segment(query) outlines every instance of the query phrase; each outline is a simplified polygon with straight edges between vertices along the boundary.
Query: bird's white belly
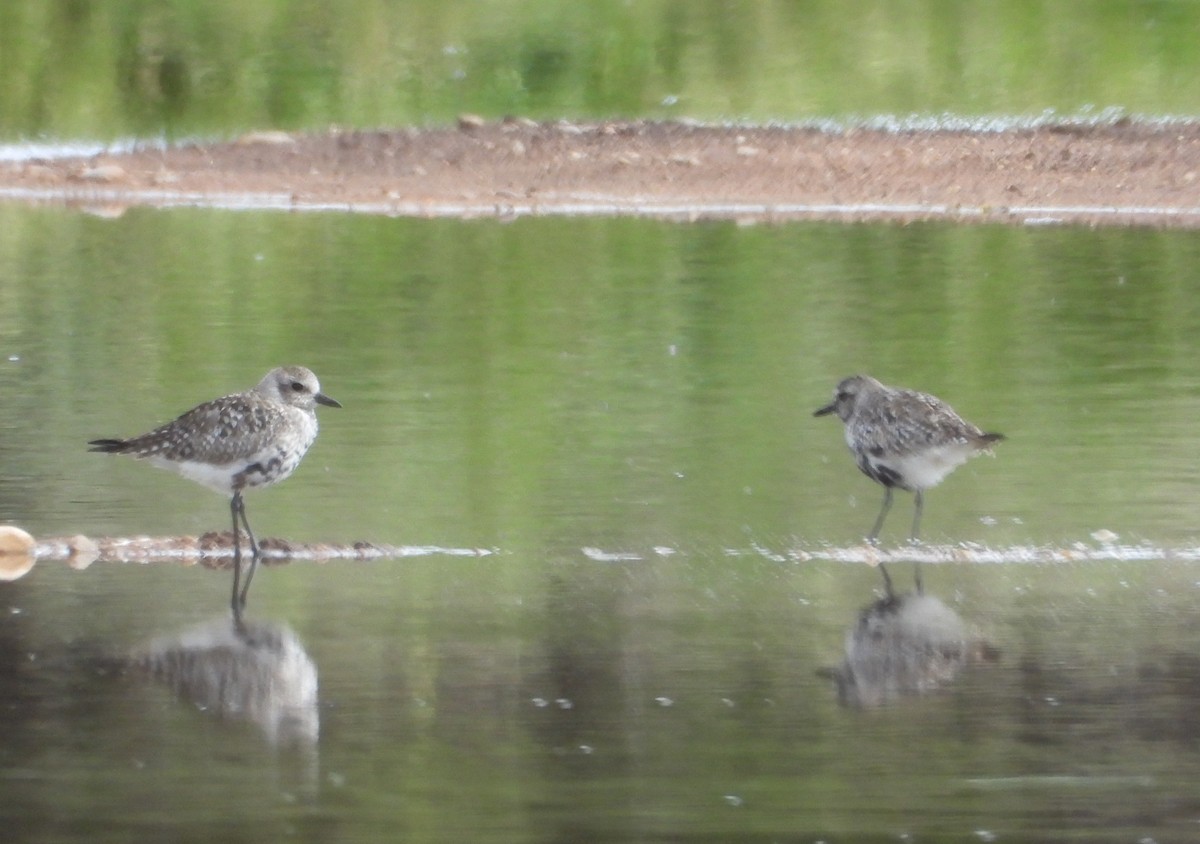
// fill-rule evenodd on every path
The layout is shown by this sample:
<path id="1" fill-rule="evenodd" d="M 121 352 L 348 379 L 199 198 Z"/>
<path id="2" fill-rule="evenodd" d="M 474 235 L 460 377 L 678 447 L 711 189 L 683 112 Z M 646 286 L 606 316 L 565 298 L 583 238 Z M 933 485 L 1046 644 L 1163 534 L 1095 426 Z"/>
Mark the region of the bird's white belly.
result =
<path id="1" fill-rule="evenodd" d="M 927 489 L 937 485 L 951 472 L 979 452 L 970 445 L 963 443 L 952 443 L 934 447 L 917 454 L 911 454 L 900 456 L 887 456 L 876 461 L 896 471 L 903 480 L 904 486 L 911 489 Z"/>
<path id="2" fill-rule="evenodd" d="M 172 471 L 187 479 L 200 484 L 219 493 L 233 495 L 233 478 L 250 464 L 244 461 L 220 465 L 197 461 L 177 461 L 155 456 L 146 459 L 154 466 Z"/>
<path id="3" fill-rule="evenodd" d="M 238 461 L 226 464 L 215 464 L 198 461 L 174 461 L 157 457 L 148 458 L 152 465 L 173 471 L 183 477 L 224 495 L 232 495 L 236 486 L 247 489 L 273 484 L 288 477 L 294 470 L 298 462 L 298 456 L 272 452 L 262 455 L 260 459 Z"/>

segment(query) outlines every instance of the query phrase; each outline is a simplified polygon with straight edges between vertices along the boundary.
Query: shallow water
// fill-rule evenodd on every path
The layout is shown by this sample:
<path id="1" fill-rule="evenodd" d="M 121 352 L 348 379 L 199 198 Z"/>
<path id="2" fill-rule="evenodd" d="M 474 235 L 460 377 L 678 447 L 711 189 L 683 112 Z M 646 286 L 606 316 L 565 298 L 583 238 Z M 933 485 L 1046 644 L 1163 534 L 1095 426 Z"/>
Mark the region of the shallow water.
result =
<path id="1" fill-rule="evenodd" d="M 1196 637 L 1191 619 L 1198 586 L 1191 565 L 953 567 L 925 572 L 930 593 L 961 619 L 963 641 L 985 640 L 988 652 L 966 646 L 951 678 L 916 697 L 900 678 L 894 695 L 841 696 L 827 672 L 842 665 L 844 643 L 876 586 L 874 571 L 841 565 L 781 566 L 759 558 L 685 555 L 630 564 L 513 557 L 486 561 L 423 559 L 358 566 L 298 566 L 266 572 L 254 597 L 255 615 L 320 675 L 317 701 L 289 705 L 291 688 L 269 647 L 256 650 L 259 674 L 243 667 L 240 682 L 283 696 L 258 721 L 189 687 L 176 699 L 169 678 L 113 673 L 112 652 L 163 646 L 163 638 L 195 636 L 198 625 L 229 641 L 219 608 L 226 580 L 196 569 L 124 566 L 81 573 L 50 567 L 7 596 L 10 610 L 0 625 L 9 655 L 6 803 L 33 840 L 116 840 L 159 830 L 199 837 L 230 829 L 268 841 L 301 835 L 370 841 L 396 830 L 431 840 L 808 840 L 883 837 L 1129 840 L 1185 838 L 1194 824 Z M 134 600 L 152 578 L 160 591 L 152 623 Z M 219 686 L 235 708 L 244 700 L 231 680 Z M 218 667 L 240 657 L 217 650 Z"/>
<path id="2" fill-rule="evenodd" d="M 401 558 L 266 565 L 251 592 L 248 638 L 226 627 L 229 571 L 175 560 L 73 567 L 47 559 L 0 590 L 3 810 L 20 841 L 95 841 L 149 837 L 356 840 L 768 840 L 911 839 L 1178 840 L 1194 830 L 1197 661 L 1196 410 L 1200 389 L 1195 237 L 1185 233 L 998 228 L 681 225 L 633 220 L 440 221 L 134 210 L 112 221 L 61 210 L 0 208 L 0 517 L 40 536 L 193 534 L 226 527 L 228 504 L 205 490 L 147 466 L 85 452 L 86 439 L 139 432 L 211 396 L 249 386 L 277 362 L 311 365 L 344 409 L 321 409 L 322 435 L 293 479 L 247 499 L 258 535 L 350 543 L 359 539 L 434 551 Z M 882 493 L 853 467 L 836 420 L 812 417 L 840 377 L 858 370 L 942 395 L 974 422 L 1009 435 L 993 458 L 971 461 L 926 496 L 925 548 L 903 550 L 912 501 L 900 495 L 884 534 L 889 571 L 906 590 L 921 556 L 929 602 L 859 614 L 879 598 L 881 580 L 861 542 Z M 488 556 L 455 556 L 435 549 L 492 549 Z"/>
<path id="3" fill-rule="evenodd" d="M 226 526 L 226 502 L 163 472 L 84 451 L 86 439 L 137 433 L 211 396 L 249 386 L 277 362 L 307 363 L 346 408 L 323 414 L 320 440 L 293 479 L 248 501 L 259 536 L 401 545 L 410 557 L 268 565 L 257 577 L 244 632 L 228 623 L 229 570 L 175 559 L 76 567 L 48 558 L 0 589 L 0 810 L 7 840 L 49 842 L 154 840 L 489 841 L 1190 840 L 1197 824 L 1197 538 L 1198 244 L 1192 233 L 936 226 L 685 225 L 637 220 L 522 219 L 511 223 L 137 209 L 114 220 L 57 209 L 0 208 L 0 513 L 39 536 L 196 534 Z M 869 4 L 847 17 L 842 4 L 592 4 L 349 4 L 206 3 L 164 5 L 14 2 L 0 9 L 0 45 L 10 72 L 0 107 L 0 141 L 193 137 L 265 127 L 388 126 L 448 121 L 460 113 L 891 123 L 1002 115 L 1195 114 L 1195 7 L 1185 3 Z M 885 605 L 863 536 L 881 493 L 852 467 L 835 420 L 811 418 L 841 376 L 860 370 L 936 393 L 1008 441 L 928 494 L 923 548 L 901 548 L 911 502 L 901 495 L 884 535 L 886 565 L 904 590 L 922 557 L 926 596 Z"/>

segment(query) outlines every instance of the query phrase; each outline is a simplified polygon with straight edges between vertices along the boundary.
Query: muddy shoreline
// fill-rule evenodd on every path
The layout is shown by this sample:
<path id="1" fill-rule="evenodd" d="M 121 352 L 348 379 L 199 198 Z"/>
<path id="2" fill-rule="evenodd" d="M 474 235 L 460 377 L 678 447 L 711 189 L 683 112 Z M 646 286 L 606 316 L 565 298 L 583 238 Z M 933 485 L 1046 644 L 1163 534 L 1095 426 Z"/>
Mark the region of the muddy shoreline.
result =
<path id="1" fill-rule="evenodd" d="M 655 122 L 541 123 L 521 119 L 487 122 L 464 116 L 456 127 L 300 134 L 253 132 L 233 141 L 0 163 L 0 199 L 11 202 L 70 204 L 113 216 L 132 206 L 204 206 L 348 211 L 399 216 L 518 217 L 528 215 L 636 215 L 688 220 L 713 219 L 766 222 L 806 219 L 848 222 L 868 220 L 1109 226 L 1200 227 L 1200 123 L 1151 124 L 1120 120 L 1106 125 L 1058 125 L 1003 131 L 853 129 L 845 131 L 779 127 L 713 126 Z"/>

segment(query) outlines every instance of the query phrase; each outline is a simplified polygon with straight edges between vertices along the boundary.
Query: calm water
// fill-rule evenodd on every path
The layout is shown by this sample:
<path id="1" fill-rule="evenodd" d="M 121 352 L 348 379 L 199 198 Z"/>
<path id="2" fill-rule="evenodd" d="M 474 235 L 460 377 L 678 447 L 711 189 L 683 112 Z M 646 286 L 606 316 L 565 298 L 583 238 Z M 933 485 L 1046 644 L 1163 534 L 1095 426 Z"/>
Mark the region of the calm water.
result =
<path id="1" fill-rule="evenodd" d="M 369 562 L 296 562 L 259 573 L 244 634 L 227 623 L 229 572 L 166 561 L 73 568 L 49 559 L 0 589 L 0 812 L 7 840 L 36 842 L 215 841 L 1184 841 L 1197 837 L 1200 554 L 1200 431 L 1200 245 L 1193 233 L 1006 228 L 677 225 L 630 220 L 421 221 L 196 211 L 132 211 L 112 220 L 73 211 L 0 207 L 0 518 L 40 535 L 191 535 L 226 526 L 227 503 L 162 471 L 85 452 L 88 438 L 134 434 L 288 361 L 310 365 L 345 409 L 323 412 L 320 440 L 292 480 L 248 499 L 259 536 L 407 545 L 413 555 Z M 814 121 L 890 114 L 1197 113 L 1199 5 L 1185 2 L 909 3 L 672 2 L 286 3 L 273 0 L 62 3 L 0 3 L 0 140 L 154 138 L 280 128 L 441 123 L 460 113 Z M 945 396 L 970 419 L 1009 436 L 993 460 L 974 460 L 928 495 L 923 535 L 946 562 L 925 567 L 926 596 L 880 606 L 880 575 L 852 557 L 882 494 L 853 468 L 836 421 L 812 418 L 839 378 L 857 370 Z M 883 539 L 903 537 L 912 503 L 901 495 Z M 490 549 L 485 557 L 419 552 L 421 548 Z M 907 587 L 913 564 L 899 560 L 889 569 Z"/>
<path id="2" fill-rule="evenodd" d="M 1055 0 L 997 3 L 980 0 L 840 0 L 701 2 L 690 0 L 494 0 L 474 2 L 344 0 L 334 4 L 285 0 L 102 0 L 50 3 L 40 0 L 7 0 L 0 7 L 0 49 L 7 77 L 0 98 L 0 142 L 45 137 L 65 140 L 228 135 L 250 128 L 325 128 L 332 123 L 358 127 L 443 123 L 466 111 L 492 118 L 516 113 L 539 118 L 638 117 L 806 121 L 871 118 L 880 115 L 991 115 L 1094 114 L 1108 109 L 1146 115 L 1195 115 L 1200 109 L 1200 54 L 1196 50 L 1200 6 L 1189 0 Z"/>
<path id="3" fill-rule="evenodd" d="M 513 224 L 138 210 L 112 221 L 68 211 L 0 208 L 0 517 L 41 535 L 194 533 L 226 526 L 226 502 L 162 471 L 85 452 L 87 438 L 135 433 L 211 396 L 250 385 L 276 362 L 305 362 L 345 409 L 322 412 L 322 437 L 292 480 L 248 499 L 259 536 L 495 550 L 481 558 L 443 555 L 267 567 L 250 598 L 251 636 L 236 638 L 224 620 L 230 573 L 176 563 L 96 564 L 82 571 L 48 560 L 0 590 L 1 811 L 15 840 L 493 841 L 1184 840 L 1196 832 L 1200 676 L 1196 539 L 1200 308 L 1195 277 L 1200 245 L 1190 233 L 1003 228 L 673 225 L 636 221 L 523 220 Z M 946 396 L 970 419 L 1010 435 L 993 460 L 975 460 L 928 495 L 924 535 L 937 546 L 969 541 L 1000 554 L 1000 563 L 926 565 L 928 599 L 859 618 L 879 596 L 879 575 L 864 564 L 806 559 L 791 552 L 853 546 L 873 520 L 881 492 L 853 468 L 836 421 L 811 417 L 841 375 L 860 370 Z M 1097 530 L 1166 550 L 1171 559 L 1098 559 Z M 912 504 L 901 496 L 884 539 L 902 538 Z M 898 562 L 892 576 L 907 587 L 912 565 Z"/>

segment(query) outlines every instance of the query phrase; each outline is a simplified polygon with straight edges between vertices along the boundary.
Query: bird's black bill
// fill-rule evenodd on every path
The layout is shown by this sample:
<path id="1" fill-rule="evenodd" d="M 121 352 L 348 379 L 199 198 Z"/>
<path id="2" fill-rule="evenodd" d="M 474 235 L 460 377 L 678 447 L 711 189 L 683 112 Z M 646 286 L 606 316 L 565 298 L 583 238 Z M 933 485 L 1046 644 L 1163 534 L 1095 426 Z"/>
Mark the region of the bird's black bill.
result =
<path id="1" fill-rule="evenodd" d="M 316 402 L 322 405 L 332 407 L 341 408 L 342 406 L 338 401 L 322 393 L 316 393 L 314 398 Z"/>
<path id="2" fill-rule="evenodd" d="M 836 406 L 835 402 L 815 410 L 813 415 L 817 417 L 827 415 L 834 412 Z"/>

